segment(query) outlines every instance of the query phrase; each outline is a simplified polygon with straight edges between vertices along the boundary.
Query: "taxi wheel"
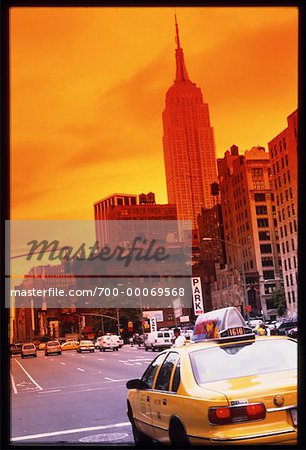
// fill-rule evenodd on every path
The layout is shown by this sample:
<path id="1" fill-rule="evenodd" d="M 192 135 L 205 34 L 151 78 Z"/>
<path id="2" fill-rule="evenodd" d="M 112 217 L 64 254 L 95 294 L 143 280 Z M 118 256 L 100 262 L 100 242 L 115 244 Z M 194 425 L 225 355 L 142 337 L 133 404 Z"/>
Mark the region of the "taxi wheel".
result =
<path id="1" fill-rule="evenodd" d="M 169 429 L 169 436 L 172 447 L 177 448 L 185 448 L 190 447 L 190 443 L 183 424 L 182 423 L 178 417 L 175 417 L 171 419 Z"/>

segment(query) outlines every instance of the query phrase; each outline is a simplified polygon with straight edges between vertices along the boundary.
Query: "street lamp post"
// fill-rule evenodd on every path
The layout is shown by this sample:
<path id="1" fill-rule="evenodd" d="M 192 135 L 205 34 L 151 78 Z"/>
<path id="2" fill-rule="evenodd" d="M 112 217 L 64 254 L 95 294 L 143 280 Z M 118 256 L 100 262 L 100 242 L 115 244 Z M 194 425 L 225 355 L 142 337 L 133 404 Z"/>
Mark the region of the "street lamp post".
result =
<path id="1" fill-rule="evenodd" d="M 243 262 L 243 258 L 242 249 L 241 245 L 234 243 L 230 241 L 219 238 L 212 238 L 206 237 L 208 238 L 203 238 L 202 241 L 211 242 L 215 240 L 218 241 L 223 242 L 226 244 L 231 245 L 234 247 L 239 248 L 239 249 L 241 256 L 241 269 L 243 285 L 243 291 L 245 302 L 246 307 L 248 307 L 248 297 L 246 287 L 245 271 Z M 247 308 L 246 311 L 247 321 L 249 321 L 249 312 Z"/>

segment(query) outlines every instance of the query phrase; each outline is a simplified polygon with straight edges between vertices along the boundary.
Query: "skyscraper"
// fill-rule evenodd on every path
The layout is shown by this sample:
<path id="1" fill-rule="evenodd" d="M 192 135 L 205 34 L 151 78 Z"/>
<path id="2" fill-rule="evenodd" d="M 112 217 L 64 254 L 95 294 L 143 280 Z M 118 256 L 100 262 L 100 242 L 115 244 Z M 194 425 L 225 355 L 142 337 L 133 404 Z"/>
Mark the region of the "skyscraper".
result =
<path id="1" fill-rule="evenodd" d="M 175 17 L 176 45 L 176 75 L 174 83 L 168 90 L 166 94 L 166 106 L 162 116 L 163 120 L 163 143 L 168 199 L 169 204 L 176 204 L 178 220 L 191 220 L 193 229 L 197 229 L 197 216 L 201 211 L 201 207 L 209 208 L 213 206 L 213 200 L 211 196 L 210 185 L 217 179 L 214 137 L 213 129 L 210 124 L 208 103 L 204 103 L 201 89 L 189 79 L 184 60 L 184 54 L 180 44 L 178 25 Z"/>

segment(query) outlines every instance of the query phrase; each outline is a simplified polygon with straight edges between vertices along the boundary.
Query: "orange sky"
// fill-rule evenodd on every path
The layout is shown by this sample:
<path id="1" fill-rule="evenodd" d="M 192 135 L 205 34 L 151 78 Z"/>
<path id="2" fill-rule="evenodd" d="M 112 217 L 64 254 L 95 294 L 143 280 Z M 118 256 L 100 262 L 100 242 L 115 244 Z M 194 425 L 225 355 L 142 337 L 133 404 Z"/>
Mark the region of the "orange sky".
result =
<path id="1" fill-rule="evenodd" d="M 11 8 L 11 219 L 93 219 L 93 202 L 115 192 L 138 193 L 153 191 L 159 203 L 167 203 L 162 143 L 162 115 L 166 91 L 173 81 L 175 72 L 174 8 Z M 177 8 L 181 44 L 184 50 L 189 77 L 202 89 L 204 100 L 209 104 L 211 120 L 215 133 L 217 157 L 221 156 L 234 143 L 243 151 L 255 145 L 264 145 L 287 126 L 286 117 L 297 108 L 297 29 L 298 13 L 296 8 Z"/>

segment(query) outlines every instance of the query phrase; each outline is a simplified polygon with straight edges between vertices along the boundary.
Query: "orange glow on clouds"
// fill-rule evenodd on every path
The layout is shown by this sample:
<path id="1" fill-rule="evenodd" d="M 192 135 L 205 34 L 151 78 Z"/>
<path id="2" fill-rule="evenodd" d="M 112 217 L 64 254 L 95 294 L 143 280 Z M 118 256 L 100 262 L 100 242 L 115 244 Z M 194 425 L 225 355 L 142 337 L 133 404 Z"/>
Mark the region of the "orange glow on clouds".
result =
<path id="1" fill-rule="evenodd" d="M 167 203 L 162 142 L 162 115 L 166 91 L 173 82 L 175 73 L 174 8 L 18 8 L 11 8 L 10 24 L 11 28 L 11 195 L 12 219 L 93 219 L 93 202 L 115 192 L 139 193 L 153 191 L 159 203 Z M 176 8 L 180 31 L 180 37 L 189 76 L 202 90 L 204 101 L 209 103 L 211 120 L 215 133 L 217 156 L 221 157 L 232 144 L 237 144 L 242 152 L 257 144 L 267 148 L 267 143 L 286 126 L 286 117 L 297 108 L 297 52 L 298 8 L 242 8 Z"/>

